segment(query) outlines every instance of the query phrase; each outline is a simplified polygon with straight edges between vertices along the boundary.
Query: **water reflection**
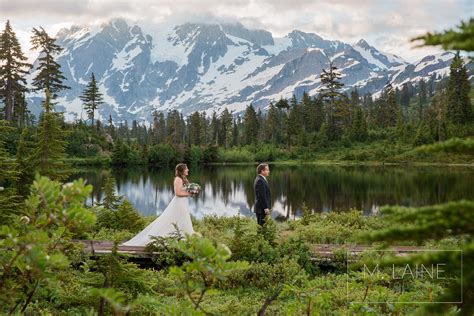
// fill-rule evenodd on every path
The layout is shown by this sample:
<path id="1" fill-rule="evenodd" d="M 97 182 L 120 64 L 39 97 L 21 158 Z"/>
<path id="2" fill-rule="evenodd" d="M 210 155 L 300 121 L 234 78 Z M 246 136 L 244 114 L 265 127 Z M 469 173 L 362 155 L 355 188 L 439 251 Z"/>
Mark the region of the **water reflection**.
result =
<path id="1" fill-rule="evenodd" d="M 269 181 L 272 193 L 274 216 L 282 216 L 289 219 L 299 215 L 303 202 L 316 212 L 343 211 L 352 208 L 363 210 L 368 214 L 377 212 L 381 205 L 394 204 L 409 206 L 418 206 L 438 203 L 465 198 L 474 199 L 474 169 L 466 167 L 421 167 L 377 166 L 326 166 L 306 165 L 300 166 L 272 165 Z M 199 183 L 204 190 L 199 196 L 190 200 L 191 213 L 199 218 L 207 214 L 216 214 L 220 216 L 232 216 L 239 213 L 246 216 L 253 216 L 251 209 L 254 201 L 253 182 L 255 175 L 255 165 L 244 166 L 207 166 L 202 168 L 192 167 L 190 173 L 190 181 Z M 160 214 L 168 204 L 173 196 L 172 183 L 174 175 L 173 170 L 124 168 L 111 171 L 117 182 L 118 193 L 128 198 L 140 212 L 146 215 Z M 73 178 L 82 177 L 95 186 L 88 203 L 102 200 L 102 188 L 107 171 L 96 169 L 88 169 L 75 174 Z"/>

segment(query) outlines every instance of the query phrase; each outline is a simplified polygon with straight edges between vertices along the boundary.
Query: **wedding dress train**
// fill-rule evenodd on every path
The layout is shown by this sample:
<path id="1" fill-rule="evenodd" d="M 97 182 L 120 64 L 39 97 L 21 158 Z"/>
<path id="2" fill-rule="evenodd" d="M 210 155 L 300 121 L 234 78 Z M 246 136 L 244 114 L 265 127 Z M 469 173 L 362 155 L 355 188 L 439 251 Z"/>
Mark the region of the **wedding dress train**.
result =
<path id="1" fill-rule="evenodd" d="M 194 232 L 188 207 L 188 197 L 179 197 L 175 195 L 169 204 L 160 216 L 158 217 L 145 228 L 131 239 L 123 243 L 124 246 L 146 246 L 151 240 L 152 236 L 157 236 L 166 237 L 176 232 L 176 227 L 172 224 L 176 224 L 181 234 L 187 233 L 192 235 Z"/>

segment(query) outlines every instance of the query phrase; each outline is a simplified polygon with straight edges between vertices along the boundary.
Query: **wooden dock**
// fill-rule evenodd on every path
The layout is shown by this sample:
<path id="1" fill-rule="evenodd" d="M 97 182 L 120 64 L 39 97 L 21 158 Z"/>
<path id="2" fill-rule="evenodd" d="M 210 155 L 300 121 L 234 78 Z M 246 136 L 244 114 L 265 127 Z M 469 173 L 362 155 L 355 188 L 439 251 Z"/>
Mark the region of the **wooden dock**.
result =
<path id="1" fill-rule="evenodd" d="M 365 251 L 369 250 L 373 251 L 377 249 L 367 245 L 354 245 L 332 244 L 315 244 L 311 246 L 310 250 L 312 254 L 312 259 L 316 261 L 330 261 L 342 254 L 355 258 Z M 84 244 L 84 251 L 93 255 L 102 255 L 111 253 L 114 245 L 113 241 L 103 240 L 75 240 L 75 242 Z M 145 259 L 160 255 L 158 252 L 149 252 L 142 246 L 122 246 L 120 245 L 116 248 L 118 253 L 131 255 L 133 257 Z M 394 252 L 398 255 L 404 255 L 418 251 L 423 250 L 423 247 L 411 246 L 393 246 L 383 250 L 385 251 L 389 250 Z"/>

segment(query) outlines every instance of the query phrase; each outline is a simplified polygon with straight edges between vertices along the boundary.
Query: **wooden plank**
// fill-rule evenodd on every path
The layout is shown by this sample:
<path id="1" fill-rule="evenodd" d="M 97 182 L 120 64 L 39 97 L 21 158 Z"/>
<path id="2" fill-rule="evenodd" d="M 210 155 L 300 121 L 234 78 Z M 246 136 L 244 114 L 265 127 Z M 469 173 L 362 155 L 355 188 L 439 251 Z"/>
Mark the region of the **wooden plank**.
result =
<path id="1" fill-rule="evenodd" d="M 328 259 L 332 259 L 335 257 L 335 253 L 339 250 L 346 251 L 349 256 L 354 257 L 359 255 L 366 250 L 378 250 L 370 245 L 355 245 L 333 244 L 316 244 L 311 246 L 311 251 L 313 255 L 313 260 Z M 84 245 L 84 251 L 90 253 L 98 255 L 103 254 L 111 253 L 114 244 L 113 241 L 103 240 L 75 240 L 73 241 Z M 117 248 L 118 253 L 128 254 L 139 257 L 151 257 L 160 253 L 154 251 L 153 253 L 146 251 L 146 247 L 138 246 L 119 246 Z M 403 255 L 414 251 L 423 250 L 423 247 L 411 246 L 393 246 L 383 250 L 393 251 L 400 255 Z"/>

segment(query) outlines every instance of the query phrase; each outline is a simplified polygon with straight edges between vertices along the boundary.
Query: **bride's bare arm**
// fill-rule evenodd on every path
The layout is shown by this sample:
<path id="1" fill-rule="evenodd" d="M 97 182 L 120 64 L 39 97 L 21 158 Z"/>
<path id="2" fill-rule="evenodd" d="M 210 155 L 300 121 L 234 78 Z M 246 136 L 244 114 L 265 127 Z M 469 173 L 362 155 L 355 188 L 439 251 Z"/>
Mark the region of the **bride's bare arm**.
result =
<path id="1" fill-rule="evenodd" d="M 176 177 L 174 181 L 174 187 L 175 195 L 180 197 L 191 196 L 193 195 L 183 189 L 183 181 L 180 177 Z"/>

